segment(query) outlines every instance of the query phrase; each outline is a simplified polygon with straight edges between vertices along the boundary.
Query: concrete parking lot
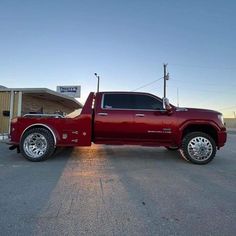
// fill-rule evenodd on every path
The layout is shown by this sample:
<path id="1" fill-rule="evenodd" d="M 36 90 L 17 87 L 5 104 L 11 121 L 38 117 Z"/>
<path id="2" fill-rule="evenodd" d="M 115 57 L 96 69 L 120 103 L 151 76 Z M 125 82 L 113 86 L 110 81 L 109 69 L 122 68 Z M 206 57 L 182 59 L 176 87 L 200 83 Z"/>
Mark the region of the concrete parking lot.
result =
<path id="1" fill-rule="evenodd" d="M 207 165 L 201 166 L 190 164 L 183 160 L 178 152 L 171 152 L 161 148 L 151 148 L 124 146 L 124 147 L 94 145 L 90 148 L 59 149 L 54 157 L 44 162 L 34 163 L 28 161 L 14 151 L 9 151 L 6 145 L 0 143 L 0 235 L 7 235 L 157 235 L 236 235 L 236 134 L 229 134 L 227 145 L 218 152 L 214 160 Z"/>

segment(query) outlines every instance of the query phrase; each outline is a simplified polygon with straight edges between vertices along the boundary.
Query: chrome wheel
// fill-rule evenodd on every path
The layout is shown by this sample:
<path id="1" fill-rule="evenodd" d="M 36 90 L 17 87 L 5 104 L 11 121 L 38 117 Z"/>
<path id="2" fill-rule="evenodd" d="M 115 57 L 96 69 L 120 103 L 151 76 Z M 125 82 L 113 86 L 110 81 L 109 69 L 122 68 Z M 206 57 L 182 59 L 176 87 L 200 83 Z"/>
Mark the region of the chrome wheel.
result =
<path id="1" fill-rule="evenodd" d="M 208 139 L 204 137 L 198 136 L 199 137 L 195 137 L 190 140 L 187 147 L 188 151 L 189 154 L 191 158 L 197 161 L 205 161 L 209 158 L 210 158 L 213 152 L 213 148 L 212 144 L 209 139 Z"/>
<path id="2" fill-rule="evenodd" d="M 44 135 L 43 135 L 39 133 L 31 133 L 33 134 L 29 134 L 25 139 L 23 144 L 23 148 L 25 152 L 29 157 L 34 158 L 38 158 L 44 155 L 47 150 L 47 146 L 48 146 L 47 140 Z"/>
<path id="3" fill-rule="evenodd" d="M 31 161 L 36 162 L 43 161 L 50 157 L 53 153 L 55 149 L 55 141 L 53 135 L 48 129 L 41 127 L 33 127 L 25 131 L 21 138 L 20 145 L 20 151 L 25 158 Z"/>
<path id="4" fill-rule="evenodd" d="M 180 152 L 182 156 L 185 160 L 189 161 L 195 164 L 203 165 L 208 163 L 212 161 L 214 159 L 216 152 L 216 143 L 212 136 L 206 133 L 198 131 L 195 132 L 187 133 L 183 138 L 181 147 Z"/>

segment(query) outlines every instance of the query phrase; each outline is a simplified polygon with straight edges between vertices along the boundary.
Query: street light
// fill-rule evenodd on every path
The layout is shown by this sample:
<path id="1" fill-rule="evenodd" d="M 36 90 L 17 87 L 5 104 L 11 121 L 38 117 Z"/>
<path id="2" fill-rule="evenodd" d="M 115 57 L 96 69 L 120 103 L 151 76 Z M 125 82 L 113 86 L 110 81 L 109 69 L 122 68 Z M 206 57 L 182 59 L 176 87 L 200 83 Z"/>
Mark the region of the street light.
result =
<path id="1" fill-rule="evenodd" d="M 97 92 L 99 92 L 100 78 L 97 74 L 98 73 L 94 73 L 94 74 L 96 77 L 98 81 L 97 82 Z"/>

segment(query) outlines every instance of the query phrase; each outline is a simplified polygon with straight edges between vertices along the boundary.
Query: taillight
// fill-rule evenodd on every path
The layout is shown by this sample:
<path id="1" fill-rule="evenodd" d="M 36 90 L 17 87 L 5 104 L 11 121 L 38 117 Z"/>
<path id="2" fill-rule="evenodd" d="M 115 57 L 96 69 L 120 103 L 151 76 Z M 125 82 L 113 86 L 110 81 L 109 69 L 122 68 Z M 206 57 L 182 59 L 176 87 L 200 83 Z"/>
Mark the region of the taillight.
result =
<path id="1" fill-rule="evenodd" d="M 18 118 L 16 117 L 12 119 L 11 122 L 12 123 L 16 123 L 18 120 Z"/>

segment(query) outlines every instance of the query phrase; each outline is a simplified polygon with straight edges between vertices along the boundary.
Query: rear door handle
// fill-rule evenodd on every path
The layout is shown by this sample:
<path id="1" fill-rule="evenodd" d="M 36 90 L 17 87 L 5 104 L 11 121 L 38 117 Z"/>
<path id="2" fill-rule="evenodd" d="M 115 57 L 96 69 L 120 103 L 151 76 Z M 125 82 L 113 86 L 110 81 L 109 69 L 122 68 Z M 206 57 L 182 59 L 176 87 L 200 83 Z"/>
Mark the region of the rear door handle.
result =
<path id="1" fill-rule="evenodd" d="M 134 116 L 138 117 L 144 117 L 146 115 L 139 113 Z"/>
<path id="2" fill-rule="evenodd" d="M 109 114 L 107 113 L 98 113 L 99 116 L 107 116 Z"/>

